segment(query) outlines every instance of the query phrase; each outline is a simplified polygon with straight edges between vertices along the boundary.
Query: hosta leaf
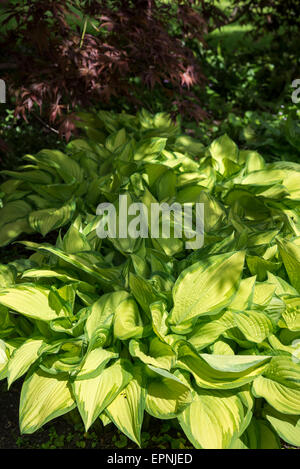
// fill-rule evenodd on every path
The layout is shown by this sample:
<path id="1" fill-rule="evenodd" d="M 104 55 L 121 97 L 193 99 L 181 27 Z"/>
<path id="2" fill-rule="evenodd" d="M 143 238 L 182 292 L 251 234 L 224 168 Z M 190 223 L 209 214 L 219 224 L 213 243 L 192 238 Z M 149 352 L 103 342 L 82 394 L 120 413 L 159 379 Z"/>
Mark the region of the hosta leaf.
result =
<path id="1" fill-rule="evenodd" d="M 229 356 L 209 354 L 200 354 L 199 356 L 207 362 L 213 369 L 224 372 L 237 373 L 243 372 L 253 367 L 258 365 L 271 359 L 272 358 L 268 356 L 238 355 L 233 355 Z"/>
<path id="2" fill-rule="evenodd" d="M 15 200 L 17 201 L 8 202 L 4 207 L 0 209 L 0 214 L 1 226 L 3 227 L 4 225 L 19 219 L 26 217 L 32 210 L 32 209 L 31 205 L 26 202 L 22 200 Z"/>
<path id="3" fill-rule="evenodd" d="M 83 184 L 80 185 L 78 181 L 73 181 L 69 183 L 42 185 L 36 184 L 31 188 L 42 197 L 46 197 L 48 201 L 57 204 L 65 203 L 69 201 L 76 194 L 81 191 L 82 193 Z"/>
<path id="4" fill-rule="evenodd" d="M 234 350 L 229 344 L 229 343 L 224 340 L 220 339 L 221 340 L 217 340 L 211 347 L 211 350 L 213 355 L 234 355 Z"/>
<path id="5" fill-rule="evenodd" d="M 59 315 L 60 311 L 64 311 L 65 315 L 71 317 L 73 316 L 73 312 L 75 300 L 76 291 L 73 285 L 65 285 L 58 289 L 54 286 L 51 287 L 48 299 L 49 305 L 52 309 L 54 309 Z"/>
<path id="6" fill-rule="evenodd" d="M 265 306 L 270 303 L 274 295 L 276 288 L 274 285 L 267 282 L 264 282 L 260 283 L 256 282 L 254 290 L 253 299 L 253 305 L 264 306 Z"/>
<path id="7" fill-rule="evenodd" d="M 76 180 L 81 181 L 83 177 L 83 172 L 78 163 L 71 158 L 60 151 L 56 150 L 52 150 L 44 149 L 37 154 L 38 160 L 43 163 L 52 168 L 56 169 L 57 173 L 61 176 L 66 183 L 71 183 L 74 179 Z M 41 181 L 36 181 L 39 183 Z"/>
<path id="8" fill-rule="evenodd" d="M 42 287 L 32 286 L 28 284 L 21 284 L 14 287 L 2 289 L 0 291 L 0 303 L 17 312 L 31 318 L 43 321 L 49 321 L 63 315 L 63 310 L 59 315 L 55 310 L 50 307 L 48 298 L 50 291 L 47 289 Z"/>
<path id="9" fill-rule="evenodd" d="M 86 282 L 84 282 L 73 276 L 69 275 L 67 271 L 59 270 L 50 270 L 46 268 L 41 269 L 31 269 L 27 270 L 22 274 L 22 278 L 42 279 L 51 278 L 56 278 L 62 281 L 62 282 L 69 283 L 73 282 L 78 284 L 78 289 L 89 292 L 95 292 L 95 287 Z"/>
<path id="10" fill-rule="evenodd" d="M 85 327 L 86 332 L 88 337 L 91 342 L 97 337 L 97 332 L 103 328 L 110 329 L 113 323 L 113 319 L 117 308 L 121 302 L 125 300 L 129 297 L 129 293 L 125 291 L 119 291 L 102 295 L 96 302 L 94 302 L 90 309 L 90 313 L 87 319 Z"/>
<path id="11" fill-rule="evenodd" d="M 166 309 L 166 304 L 162 301 L 158 302 L 152 303 L 150 308 L 152 320 L 152 324 L 153 330 L 160 340 L 163 341 L 165 340 L 165 337 L 168 333 L 169 329 L 167 324 L 168 312 Z"/>
<path id="12" fill-rule="evenodd" d="M 105 145 L 107 149 L 111 152 L 115 152 L 118 148 L 126 143 L 126 133 L 125 129 L 123 129 L 111 134 L 106 140 Z"/>
<path id="13" fill-rule="evenodd" d="M 2 171 L 2 175 L 3 174 L 10 176 L 18 180 L 34 183 L 43 184 L 48 185 L 46 184 L 51 184 L 52 180 L 52 177 L 49 172 L 43 171 L 41 171 L 36 169 L 34 170 L 28 171 L 28 170 L 20 172 L 14 171 L 7 171 L 9 170 Z"/>
<path id="14" fill-rule="evenodd" d="M 0 238 L 0 246 L 4 246 L 6 245 L 18 237 L 22 232 L 30 233 L 32 230 L 28 222 L 28 214 L 32 211 L 32 207 L 26 202 L 21 200 L 16 201 L 8 202 L 4 207 L 0 209 L 0 225 L 1 229 Z"/>
<path id="15" fill-rule="evenodd" d="M 268 406 L 264 410 L 264 415 L 281 439 L 282 438 L 285 442 L 298 447 L 300 446 L 300 420 L 299 415 L 286 415 L 279 412 Z"/>
<path id="16" fill-rule="evenodd" d="M 38 358 L 39 356 L 38 352 L 41 347 L 43 343 L 43 339 L 28 339 L 22 346 L 15 350 L 9 362 L 8 367 L 7 380 L 8 378 L 8 387 L 10 387 L 12 383 L 24 374 L 29 368 Z"/>
<path id="17" fill-rule="evenodd" d="M 56 208 L 40 210 L 34 211 L 30 213 L 29 218 L 29 223 L 32 229 L 40 233 L 45 237 L 50 231 L 55 230 L 63 226 L 72 220 L 76 207 L 75 200 L 57 209 Z"/>
<path id="18" fill-rule="evenodd" d="M 165 147 L 167 142 L 166 138 L 153 137 L 153 138 L 146 139 L 141 141 L 137 147 L 134 154 L 134 159 L 137 160 L 142 160 L 140 159 L 146 160 L 148 156 L 148 161 L 149 160 L 154 159 L 156 155 L 158 155 L 163 151 Z"/>
<path id="19" fill-rule="evenodd" d="M 223 174 L 225 169 L 224 166 L 224 160 L 227 159 L 231 160 L 234 162 L 238 162 L 238 149 L 235 143 L 226 135 L 224 135 L 213 141 L 209 148 L 210 153 L 213 158 L 217 163 L 217 170 Z"/>
<path id="20" fill-rule="evenodd" d="M 255 186 L 255 185 L 259 186 L 263 186 L 272 185 L 278 183 L 282 183 L 285 175 L 281 169 L 272 168 L 272 165 L 269 166 L 262 170 L 252 172 L 245 177 L 242 182 L 243 184 Z"/>
<path id="21" fill-rule="evenodd" d="M 211 344 L 223 334 L 227 330 L 235 326 L 234 314 L 227 310 L 226 312 L 214 317 L 214 316 L 208 320 L 201 322 L 195 327 L 193 331 L 189 336 L 189 341 L 198 351 L 206 347 Z"/>
<path id="22" fill-rule="evenodd" d="M 253 381 L 255 377 L 262 374 L 271 358 L 267 356 L 240 356 L 232 355 L 232 356 L 218 355 L 220 356 L 204 354 L 204 356 L 196 354 L 191 348 L 186 345 L 179 346 L 178 355 L 177 366 L 182 369 L 188 371 L 193 375 L 198 386 L 202 388 L 211 389 L 233 389 Z"/>
<path id="23" fill-rule="evenodd" d="M 241 437 L 232 448 L 239 449 L 280 449 L 281 445 L 278 437 L 265 420 L 257 419 L 254 416 L 246 430 Z"/>
<path id="24" fill-rule="evenodd" d="M 154 379 L 149 382 L 147 386 L 146 409 L 147 412 L 154 417 L 162 419 L 171 419 L 176 417 L 184 408 L 190 404 L 192 397 L 189 388 L 175 376 L 169 375 L 163 376 L 159 379 Z"/>
<path id="25" fill-rule="evenodd" d="M 0 380 L 4 379 L 7 375 L 7 367 L 9 360 L 9 353 L 8 348 L 5 342 L 1 339 L 0 340 Z"/>
<path id="26" fill-rule="evenodd" d="M 35 243 L 29 242 L 21 242 L 28 248 L 43 252 L 45 251 L 54 255 L 71 265 L 75 268 L 79 270 L 84 272 L 92 277 L 102 284 L 106 284 L 113 279 L 117 281 L 117 279 L 119 276 L 119 270 L 116 268 L 105 267 L 101 268 L 102 267 L 97 266 L 81 253 L 81 255 L 67 254 L 60 249 L 47 244 L 39 245 Z"/>
<path id="27" fill-rule="evenodd" d="M 255 397 L 262 397 L 273 407 L 278 411 L 285 414 L 297 415 L 300 414 L 300 390 L 285 386 L 280 383 L 264 377 L 260 376 L 254 380 L 253 385 L 253 392 Z"/>
<path id="28" fill-rule="evenodd" d="M 265 371 L 264 374 L 265 377 L 273 380 L 289 387 L 300 390 L 300 364 L 295 362 L 293 358 L 285 356 L 274 356 Z"/>
<path id="29" fill-rule="evenodd" d="M 1 305 L 0 308 L 0 336 L 3 338 L 7 337 L 11 337 L 12 334 L 15 330 L 15 322 L 7 307 Z"/>
<path id="30" fill-rule="evenodd" d="M 141 444 L 141 434 L 146 398 L 146 389 L 142 377 L 141 369 L 136 366 L 133 370 L 133 378 L 130 382 L 116 398 L 112 402 L 106 409 L 106 413 L 110 419 L 123 433 L 140 446 Z"/>
<path id="31" fill-rule="evenodd" d="M 128 370 L 128 366 L 127 362 L 119 360 L 114 364 L 105 369 L 97 376 L 93 378 L 82 380 L 75 380 L 73 384 L 73 390 L 79 411 L 87 431 L 89 428 L 97 418 L 115 398 L 127 385 L 132 378 L 132 374 Z"/>
<path id="32" fill-rule="evenodd" d="M 197 263 L 186 269 L 179 277 L 174 286 L 173 293 L 174 307 L 169 318 L 169 322 L 175 332 L 174 326 L 203 315 L 216 314 L 229 304 L 237 290 L 242 272 L 244 263 L 244 252 L 237 252 L 224 255 L 215 256 L 216 262 L 209 266 L 204 270 L 198 267 Z"/>
<path id="33" fill-rule="evenodd" d="M 276 276 L 269 272 L 268 275 L 268 283 L 273 284 L 276 288 L 274 293 L 277 295 L 287 295 L 285 294 L 292 295 L 297 295 L 298 293 L 296 289 L 292 287 L 292 286 L 280 277 Z"/>
<path id="34" fill-rule="evenodd" d="M 210 193 L 203 191 L 202 192 L 199 197 L 198 202 L 203 203 L 205 208 L 204 209 L 204 222 L 205 232 L 209 232 L 212 230 L 217 230 L 220 225 L 221 225 L 226 213 L 224 208 L 217 199 L 213 197 Z"/>
<path id="35" fill-rule="evenodd" d="M 241 280 L 239 287 L 235 296 L 230 304 L 230 309 L 233 310 L 239 310 L 241 311 L 245 309 L 249 309 L 251 303 L 253 298 L 256 276 L 254 276 Z"/>
<path id="36" fill-rule="evenodd" d="M 125 340 L 131 338 L 140 338 L 147 334 L 150 330 L 150 326 L 145 327 L 140 314 L 137 303 L 131 298 L 123 300 L 116 309 L 114 317 L 114 336 L 121 340 Z"/>
<path id="37" fill-rule="evenodd" d="M 144 312 L 149 314 L 150 310 L 150 305 L 154 302 L 158 300 L 158 295 L 155 291 L 151 283 L 140 276 L 131 273 L 129 279 L 129 283 L 131 291 L 136 300 L 140 305 Z"/>
<path id="38" fill-rule="evenodd" d="M 263 313 L 258 312 L 254 311 L 245 311 L 244 313 L 240 312 L 235 314 L 235 321 L 238 328 L 243 333 L 247 340 L 257 343 L 264 341 L 273 331 L 273 325 L 271 320 Z"/>
<path id="39" fill-rule="evenodd" d="M 183 135 L 178 137 L 177 137 L 175 142 L 174 145 L 178 151 L 182 151 L 183 153 L 188 152 L 186 153 L 192 154 L 198 156 L 203 153 L 204 147 L 202 143 L 201 143 L 197 140 L 187 135 Z"/>
<path id="40" fill-rule="evenodd" d="M 169 370 L 175 365 L 175 355 L 169 345 L 161 341 L 157 338 L 153 338 L 150 343 L 149 349 L 147 352 L 147 347 L 142 343 L 135 340 L 131 340 L 129 346 L 129 350 L 132 356 L 140 359 L 144 363 L 155 367 L 164 369 Z"/>
<path id="41" fill-rule="evenodd" d="M 280 254 L 282 258 L 283 262 L 291 283 L 294 288 L 300 293 L 300 247 L 294 243 L 290 241 L 286 241 L 282 239 L 278 239 L 277 241 L 279 249 Z"/>
<path id="42" fill-rule="evenodd" d="M 7 287 L 8 287 L 15 283 L 16 273 L 13 268 L 8 265 L 1 265 L 0 263 L 0 288 Z"/>
<path id="43" fill-rule="evenodd" d="M 91 247 L 84 234 L 73 224 L 69 229 L 63 239 L 63 244 L 64 250 L 68 253 L 75 253 L 83 251 L 88 251 L 92 248 Z"/>
<path id="44" fill-rule="evenodd" d="M 246 163 L 246 169 L 245 173 L 251 173 L 254 171 L 258 171 L 265 168 L 265 161 L 261 155 L 255 151 L 251 150 L 241 150 L 239 153 L 239 164 Z"/>
<path id="45" fill-rule="evenodd" d="M 38 370 L 27 377 L 23 385 L 20 400 L 20 427 L 21 433 L 25 433 L 29 434 L 34 432 L 46 423 L 53 419 L 66 413 L 73 409 L 76 405 L 72 395 L 68 381 L 63 376 L 55 376 L 49 375 L 40 370 Z"/>
<path id="46" fill-rule="evenodd" d="M 279 322 L 280 327 L 286 327 L 292 331 L 300 331 L 300 296 L 296 297 L 284 298 L 285 308 L 282 314 L 281 318 Z"/>
<path id="47" fill-rule="evenodd" d="M 161 176 L 160 177 L 156 183 L 157 191 L 157 196 L 159 201 L 171 199 L 173 197 L 175 197 L 176 191 L 176 179 L 177 181 L 176 174 L 171 170 L 169 170 Z"/>
<path id="48" fill-rule="evenodd" d="M 118 353 L 105 349 L 101 348 L 97 348 L 88 352 L 84 360 L 80 370 L 76 377 L 76 381 L 89 379 L 98 376 L 105 367 L 109 361 L 115 358 L 118 358 Z"/>
<path id="49" fill-rule="evenodd" d="M 280 263 L 264 259 L 260 257 L 256 256 L 247 255 L 246 259 L 248 267 L 252 275 L 256 275 L 258 280 L 259 281 L 263 281 L 266 279 L 268 271 L 269 272 L 276 272 L 280 267 Z"/>
<path id="50" fill-rule="evenodd" d="M 193 401 L 178 417 L 179 422 L 186 435 L 194 446 L 198 449 L 224 449 L 229 448 L 233 445 L 240 435 L 244 420 L 244 408 L 238 396 L 230 392 L 204 391 L 199 390 L 193 394 Z"/>
<path id="51" fill-rule="evenodd" d="M 154 248 L 160 250 L 161 250 L 167 255 L 171 257 L 180 252 L 183 250 L 183 242 L 181 239 L 177 238 L 169 237 L 171 238 L 158 237 L 160 238 L 152 238 L 152 243 Z"/>
<path id="52" fill-rule="evenodd" d="M 112 423 L 111 419 L 108 416 L 105 412 L 102 412 L 99 417 L 100 421 L 101 419 L 102 424 L 104 427 Z"/>

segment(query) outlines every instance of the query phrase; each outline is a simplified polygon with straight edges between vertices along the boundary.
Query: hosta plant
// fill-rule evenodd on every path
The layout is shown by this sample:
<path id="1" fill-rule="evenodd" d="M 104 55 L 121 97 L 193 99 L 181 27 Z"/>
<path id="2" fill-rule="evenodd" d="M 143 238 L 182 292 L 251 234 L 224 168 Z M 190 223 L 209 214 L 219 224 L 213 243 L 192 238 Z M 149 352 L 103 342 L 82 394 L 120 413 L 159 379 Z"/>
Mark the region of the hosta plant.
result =
<path id="1" fill-rule="evenodd" d="M 66 154 L 44 151 L 30 157 L 31 165 L 9 174 L 10 178 L 1 187 L 7 227 L 3 244 L 28 231 L 27 240 L 20 241 L 28 250 L 28 257 L 0 266 L 0 373 L 10 386 L 18 379 L 23 380 L 20 402 L 20 428 L 23 433 L 32 433 L 51 420 L 77 408 L 87 431 L 99 417 L 104 425 L 113 424 L 137 444 L 141 445 L 141 431 L 145 412 L 158 419 L 176 419 L 195 448 L 280 448 L 280 438 L 290 444 L 300 446 L 300 285 L 299 164 L 284 162 L 266 164 L 258 153 L 240 149 L 225 135 L 207 147 L 181 134 L 179 125 L 172 124 L 166 115 L 151 116 L 144 112 L 136 116 L 121 114 L 81 115 L 88 138 L 70 142 Z M 101 201 L 115 204 L 117 216 L 120 193 L 135 202 L 141 202 L 148 206 L 155 202 L 204 203 L 204 247 L 195 250 L 186 249 L 185 239 L 172 236 L 166 238 L 99 238 L 96 231 L 101 216 L 96 216 L 96 207 Z M 55 244 L 32 242 L 29 232 L 37 231 L 43 234 L 62 226 Z M 28 203 L 28 211 L 18 217 L 6 208 L 14 202 Z M 10 237 L 14 225 L 22 227 Z M 27 229 L 17 223 L 22 219 Z"/>

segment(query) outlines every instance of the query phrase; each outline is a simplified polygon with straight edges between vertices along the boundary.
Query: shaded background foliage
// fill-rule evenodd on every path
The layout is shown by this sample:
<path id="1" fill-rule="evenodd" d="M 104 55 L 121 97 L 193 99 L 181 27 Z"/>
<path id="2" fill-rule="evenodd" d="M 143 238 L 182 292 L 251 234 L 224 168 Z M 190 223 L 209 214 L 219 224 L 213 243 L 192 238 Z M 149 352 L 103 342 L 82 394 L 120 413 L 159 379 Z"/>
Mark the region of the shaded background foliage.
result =
<path id="1" fill-rule="evenodd" d="M 255 0 L 218 1 L 214 0 L 99 0 L 32 0 L 1 0 L 0 5 L 0 45 L 2 53 L 0 72 L 7 82 L 10 105 L 15 115 L 27 120 L 30 113 L 46 129 L 68 139 L 75 130 L 74 111 L 92 107 L 136 112 L 142 105 L 152 112 L 169 111 L 174 116 L 181 114 L 186 121 L 206 122 L 224 119 L 229 112 L 244 112 L 250 110 L 270 111 L 274 101 L 280 101 L 292 79 L 299 71 L 298 49 L 299 29 L 299 1 Z M 230 46 L 226 47 L 226 35 L 230 31 Z M 7 152 L 7 148 L 2 140 L 0 152 Z"/>
<path id="2" fill-rule="evenodd" d="M 60 132 L 68 138 L 74 128 L 72 120 L 65 116 L 79 106 L 86 107 L 96 103 L 113 103 L 115 98 L 122 96 L 132 105 L 140 106 L 145 94 L 142 89 L 151 90 L 158 86 L 162 94 L 180 111 L 198 119 L 204 116 L 204 112 L 190 89 L 195 84 L 205 82 L 200 65 L 193 52 L 185 43 L 186 38 L 204 41 L 204 35 L 210 28 L 220 24 L 224 14 L 209 1 L 180 0 L 164 3 L 153 0 L 80 1 L 70 0 L 56 1 L 35 0 L 7 3 L 4 9 L 0 26 L 6 29 L 1 41 L 1 46 L 7 58 L 7 68 L 14 67 L 4 74 L 16 99 L 15 112 L 24 118 L 37 105 L 53 124 L 56 120 L 60 125 Z"/>

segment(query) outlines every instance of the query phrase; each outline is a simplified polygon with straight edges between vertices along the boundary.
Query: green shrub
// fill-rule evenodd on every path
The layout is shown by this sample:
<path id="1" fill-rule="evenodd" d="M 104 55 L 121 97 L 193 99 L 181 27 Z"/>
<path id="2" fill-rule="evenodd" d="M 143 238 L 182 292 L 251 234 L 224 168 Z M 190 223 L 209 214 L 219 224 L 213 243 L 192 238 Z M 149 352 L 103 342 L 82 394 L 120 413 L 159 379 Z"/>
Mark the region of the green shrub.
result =
<path id="1" fill-rule="evenodd" d="M 87 430 L 99 417 L 105 425 L 112 422 L 129 438 L 140 445 L 144 412 L 159 419 L 176 419 L 195 448 L 279 448 L 279 436 L 292 445 L 300 445 L 300 367 L 298 358 L 300 338 L 300 285 L 299 164 L 287 162 L 266 163 L 256 151 L 240 150 L 225 134 L 205 149 L 199 142 L 181 134 L 179 124 L 174 125 L 164 113 L 152 116 L 143 111 L 137 116 L 106 114 L 80 115 L 88 138 L 70 142 L 65 153 L 44 150 L 35 156 L 26 156 L 31 163 L 16 173 L 6 172 L 11 177 L 0 189 L 4 193 L 2 215 L 2 245 L 17 237 L 22 232 L 38 232 L 44 235 L 64 225 L 54 244 L 23 241 L 24 246 L 35 252 L 26 259 L 18 259 L 0 267 L 0 369 L 9 386 L 17 379 L 24 378 L 20 402 L 20 428 L 23 433 L 32 433 L 49 421 L 77 407 Z M 94 214 L 100 202 L 115 203 L 117 213 L 120 193 L 147 206 L 154 202 L 205 203 L 205 237 L 202 249 L 186 250 L 185 238 L 98 238 L 96 230 L 100 217 Z"/>

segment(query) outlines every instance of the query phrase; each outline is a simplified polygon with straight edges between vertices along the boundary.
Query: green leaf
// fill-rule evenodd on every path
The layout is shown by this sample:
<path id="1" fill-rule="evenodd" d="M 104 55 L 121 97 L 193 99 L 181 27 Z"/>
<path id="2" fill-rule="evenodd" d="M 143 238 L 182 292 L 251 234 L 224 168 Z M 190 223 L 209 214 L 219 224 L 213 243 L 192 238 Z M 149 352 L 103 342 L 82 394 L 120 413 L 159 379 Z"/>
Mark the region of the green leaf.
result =
<path id="1" fill-rule="evenodd" d="M 120 303 L 116 309 L 114 317 L 114 335 L 116 339 L 125 340 L 131 338 L 140 338 L 144 336 L 150 332 L 150 326 L 145 326 L 142 320 L 141 316 L 139 312 L 138 306 L 134 299 L 130 298 L 124 300 Z"/>
<path id="2" fill-rule="evenodd" d="M 300 390 L 300 364 L 295 362 L 293 358 L 286 356 L 274 356 L 265 371 L 264 374 L 265 377 L 273 380 L 289 387 Z"/>
<path id="3" fill-rule="evenodd" d="M 191 344 L 199 351 L 204 348 L 211 344 L 223 334 L 227 330 L 235 326 L 234 314 L 229 311 L 224 312 L 226 313 L 220 313 L 220 315 L 206 319 L 197 324 L 189 336 L 189 343 Z"/>
<path id="4" fill-rule="evenodd" d="M 235 321 L 238 328 L 243 333 L 247 340 L 257 343 L 263 342 L 273 331 L 273 325 L 271 320 L 267 316 L 267 315 L 261 312 L 251 311 L 247 311 L 243 312 L 235 313 Z"/>
<path id="5" fill-rule="evenodd" d="M 217 230 L 221 226 L 226 214 L 225 210 L 221 203 L 214 197 L 208 192 L 202 191 L 197 202 L 204 204 L 204 228 L 206 233 L 207 233 L 213 230 Z"/>
<path id="6" fill-rule="evenodd" d="M 11 266 L 7 265 L 1 265 L 0 263 L 0 288 L 7 287 L 8 287 L 14 284 L 15 282 L 16 277 L 16 273 L 15 271 Z"/>
<path id="7" fill-rule="evenodd" d="M 230 310 L 237 310 L 242 311 L 249 308 L 253 299 L 254 289 L 256 280 L 256 276 L 252 276 L 254 277 L 249 277 L 245 279 L 241 280 L 239 287 L 235 296 L 230 304 Z"/>
<path id="8" fill-rule="evenodd" d="M 268 283 L 273 284 L 276 288 L 274 293 L 279 296 L 280 295 L 287 295 L 285 294 L 292 295 L 296 295 L 298 294 L 297 290 L 290 285 L 284 280 L 280 277 L 276 276 L 269 272 L 268 275 Z"/>
<path id="9" fill-rule="evenodd" d="M 268 406 L 264 409 L 264 415 L 279 436 L 282 439 L 289 444 L 299 447 L 300 445 L 300 420 L 299 415 L 286 415 L 276 411 L 272 407 Z"/>
<path id="10" fill-rule="evenodd" d="M 283 262 L 291 283 L 294 288 L 300 293 L 300 246 L 299 246 L 292 242 L 281 239 L 277 239 L 280 254 L 282 258 Z"/>
<path id="11" fill-rule="evenodd" d="M 54 168 L 64 181 L 65 183 L 69 183 L 74 180 L 81 181 L 83 178 L 83 172 L 78 163 L 71 158 L 60 151 L 56 150 L 52 150 L 44 149 L 37 154 L 38 161 L 47 166 L 51 168 Z M 35 182 L 41 183 L 40 180 Z"/>
<path id="12" fill-rule="evenodd" d="M 119 357 L 118 353 L 112 351 L 107 349 L 100 348 L 96 348 L 88 352 L 85 358 L 79 371 L 76 376 L 76 381 L 90 379 L 98 376 L 103 370 L 110 360 L 114 359 Z"/>
<path id="13" fill-rule="evenodd" d="M 87 431 L 97 418 L 123 389 L 124 389 L 132 378 L 132 374 L 128 370 L 128 365 L 122 360 L 119 361 L 100 372 L 98 376 L 83 380 L 75 380 L 73 384 L 73 390 L 79 411 Z"/>
<path id="14" fill-rule="evenodd" d="M 110 329 L 113 323 L 113 319 L 117 308 L 122 301 L 126 300 L 129 296 L 128 292 L 124 291 L 117 291 L 119 292 L 108 293 L 103 295 L 91 306 L 89 315 L 86 322 L 85 329 L 88 337 L 91 343 L 96 339 L 99 331 L 101 332 L 103 328 Z"/>
<path id="15" fill-rule="evenodd" d="M 83 252 L 81 255 L 67 254 L 60 249 L 47 244 L 39 245 L 35 243 L 29 242 L 21 242 L 27 247 L 39 251 L 45 251 L 54 255 L 58 257 L 75 268 L 86 273 L 96 280 L 101 284 L 106 284 L 112 280 L 113 277 L 117 281 L 119 274 L 119 269 L 111 267 L 101 267 L 90 261 L 88 257 L 84 257 Z M 85 254 L 88 256 L 88 253 Z"/>
<path id="16" fill-rule="evenodd" d="M 45 236 L 51 231 L 55 230 L 63 226 L 72 220 L 76 207 L 75 200 L 57 209 L 56 208 L 52 208 L 34 211 L 30 213 L 29 218 L 29 224 L 32 229 L 40 233 Z"/>
<path id="17" fill-rule="evenodd" d="M 178 277 L 173 290 L 173 295 L 174 307 L 170 315 L 169 322 L 174 332 L 176 332 L 176 326 L 202 315 L 217 314 L 224 308 L 229 305 L 238 288 L 243 268 L 245 255 L 242 251 L 218 256 L 215 256 L 216 261 L 212 265 L 208 265 L 206 269 L 203 269 L 202 264 L 197 263 L 188 268 Z"/>
<path id="18" fill-rule="evenodd" d="M 233 448 L 238 449 L 280 449 L 281 447 L 279 439 L 275 432 L 273 432 L 270 426 L 265 420 L 257 419 L 254 416 L 246 430 L 241 437 L 241 439 L 237 441 Z"/>
<path id="19" fill-rule="evenodd" d="M 192 350 L 188 345 L 184 344 L 178 346 L 178 352 L 177 367 L 178 367 L 191 373 L 199 387 L 209 389 L 233 389 L 253 381 L 258 376 L 262 374 L 271 358 L 268 356 L 254 356 L 234 355 L 230 356 L 224 355 L 199 355 Z"/>
<path id="20" fill-rule="evenodd" d="M 134 154 L 134 160 L 142 160 L 147 161 L 147 159 L 152 160 L 155 156 L 160 154 L 164 149 L 166 145 L 167 141 L 167 138 L 166 138 L 155 137 L 147 139 L 141 140 L 142 141 L 138 144 Z"/>
<path id="21" fill-rule="evenodd" d="M 273 407 L 278 411 L 284 414 L 298 415 L 300 412 L 300 390 L 285 386 L 271 379 L 266 378 L 261 375 L 254 380 L 253 385 L 253 392 L 255 397 L 262 397 Z"/>
<path id="22" fill-rule="evenodd" d="M 1 339 L 0 340 L 0 380 L 6 378 L 7 374 L 7 367 L 9 360 L 9 351 L 6 343 Z"/>
<path id="23" fill-rule="evenodd" d="M 112 402 L 106 409 L 106 413 L 110 419 L 119 429 L 122 432 L 138 445 L 141 446 L 141 432 L 144 414 L 146 399 L 146 390 L 142 376 L 141 369 L 137 367 L 134 367 L 133 372 L 133 378 L 130 382 L 116 398 Z"/>
<path id="24" fill-rule="evenodd" d="M 238 162 L 238 149 L 235 143 L 234 143 L 226 134 L 213 141 L 209 148 L 210 153 L 212 157 L 217 163 L 217 169 L 222 175 L 225 171 L 225 164 L 224 166 L 226 160 L 230 160 L 234 162 Z"/>
<path id="25" fill-rule="evenodd" d="M 131 340 L 129 346 L 129 350 L 131 355 L 140 359 L 144 363 L 155 367 L 164 369 L 169 370 L 175 365 L 175 355 L 171 347 L 167 344 L 161 341 L 157 338 L 152 339 L 150 343 L 149 349 L 147 352 L 147 347 L 143 343 L 136 340 Z"/>
<path id="26" fill-rule="evenodd" d="M 151 311 L 152 323 L 153 330 L 158 337 L 161 341 L 164 341 L 166 336 L 168 333 L 169 329 L 167 324 L 168 312 L 165 304 L 163 301 L 159 301 L 151 304 L 150 311 Z"/>
<path id="27" fill-rule="evenodd" d="M 239 437 L 243 426 L 245 414 L 243 406 L 238 396 L 230 392 L 206 391 L 199 390 L 193 394 L 193 401 L 178 417 L 179 422 L 186 435 L 193 445 L 198 449 L 223 449 L 230 448 Z"/>
<path id="28" fill-rule="evenodd" d="M 275 272 L 280 268 L 281 264 L 277 262 L 273 262 L 269 260 L 264 259 L 257 256 L 253 256 L 247 255 L 246 259 L 248 267 L 252 275 L 256 275 L 258 280 L 258 281 L 262 281 L 266 279 L 268 272 Z"/>
<path id="29" fill-rule="evenodd" d="M 6 245 L 18 237 L 22 232 L 30 233 L 31 229 L 28 223 L 28 214 L 32 211 L 32 207 L 24 201 L 20 200 L 10 202 L 6 203 L 4 207 L 0 209 L 0 226 L 1 230 L 0 239 L 0 246 L 4 246 Z"/>
<path id="30" fill-rule="evenodd" d="M 271 357 L 258 355 L 259 356 L 248 355 L 231 355 L 231 356 L 208 354 L 200 354 L 199 356 L 207 362 L 213 369 L 224 372 L 236 373 L 240 373 L 248 370 L 258 365 L 271 359 Z"/>
<path id="31" fill-rule="evenodd" d="M 26 342 L 14 351 L 8 365 L 8 371 L 7 375 L 8 383 L 9 388 L 13 382 L 22 376 L 37 359 L 38 359 L 39 355 L 38 353 L 43 343 L 43 339 L 28 339 Z"/>
<path id="32" fill-rule="evenodd" d="M 55 319 L 60 316 L 64 316 L 64 312 L 62 311 L 58 313 L 49 306 L 49 296 L 50 290 L 43 287 L 33 286 L 29 284 L 21 284 L 10 288 L 0 289 L 0 304 L 1 304 L 19 313 L 34 319 L 37 319 L 43 321 L 49 321 Z"/>
<path id="33" fill-rule="evenodd" d="M 282 313 L 281 318 L 278 323 L 282 328 L 286 327 L 292 331 L 300 331 L 300 297 L 298 296 L 296 297 L 284 298 L 285 309 Z"/>
<path id="34" fill-rule="evenodd" d="M 164 419 L 171 419 L 176 417 L 184 408 L 190 404 L 191 400 L 191 394 L 189 388 L 175 376 L 169 374 L 160 378 L 151 380 L 148 384 L 147 388 L 146 407 L 146 411 L 155 418 Z"/>
<path id="35" fill-rule="evenodd" d="M 149 314 L 150 310 L 150 305 L 159 299 L 158 296 L 150 282 L 144 279 L 143 277 L 130 273 L 129 280 L 129 285 L 133 295 L 145 313 Z"/>
<path id="36" fill-rule="evenodd" d="M 50 184 L 51 184 L 52 180 L 51 174 L 45 171 L 41 171 L 36 169 L 35 170 L 29 171 L 28 170 L 24 171 L 16 172 L 18 171 L 7 171 L 9 170 L 2 171 L 2 175 L 3 174 L 10 176 L 18 180 L 24 181 L 32 183 L 45 184 L 45 185 Z"/>
<path id="37" fill-rule="evenodd" d="M 77 406 L 72 396 L 71 390 L 67 380 L 61 376 L 55 376 L 49 375 L 39 370 L 27 376 L 22 388 L 20 403 L 20 427 L 21 433 L 31 434 L 37 430 L 42 426 L 51 420 L 57 417 L 65 414 Z"/>
<path id="38" fill-rule="evenodd" d="M 115 152 L 118 148 L 126 143 L 126 133 L 125 129 L 123 129 L 111 134 L 106 140 L 105 145 L 107 149 L 111 152 Z"/>
<path id="39" fill-rule="evenodd" d="M 254 290 L 253 298 L 253 302 L 252 304 L 257 306 L 264 307 L 268 305 L 271 301 L 274 295 L 276 288 L 274 285 L 267 282 L 264 282 L 260 283 L 256 282 Z"/>

